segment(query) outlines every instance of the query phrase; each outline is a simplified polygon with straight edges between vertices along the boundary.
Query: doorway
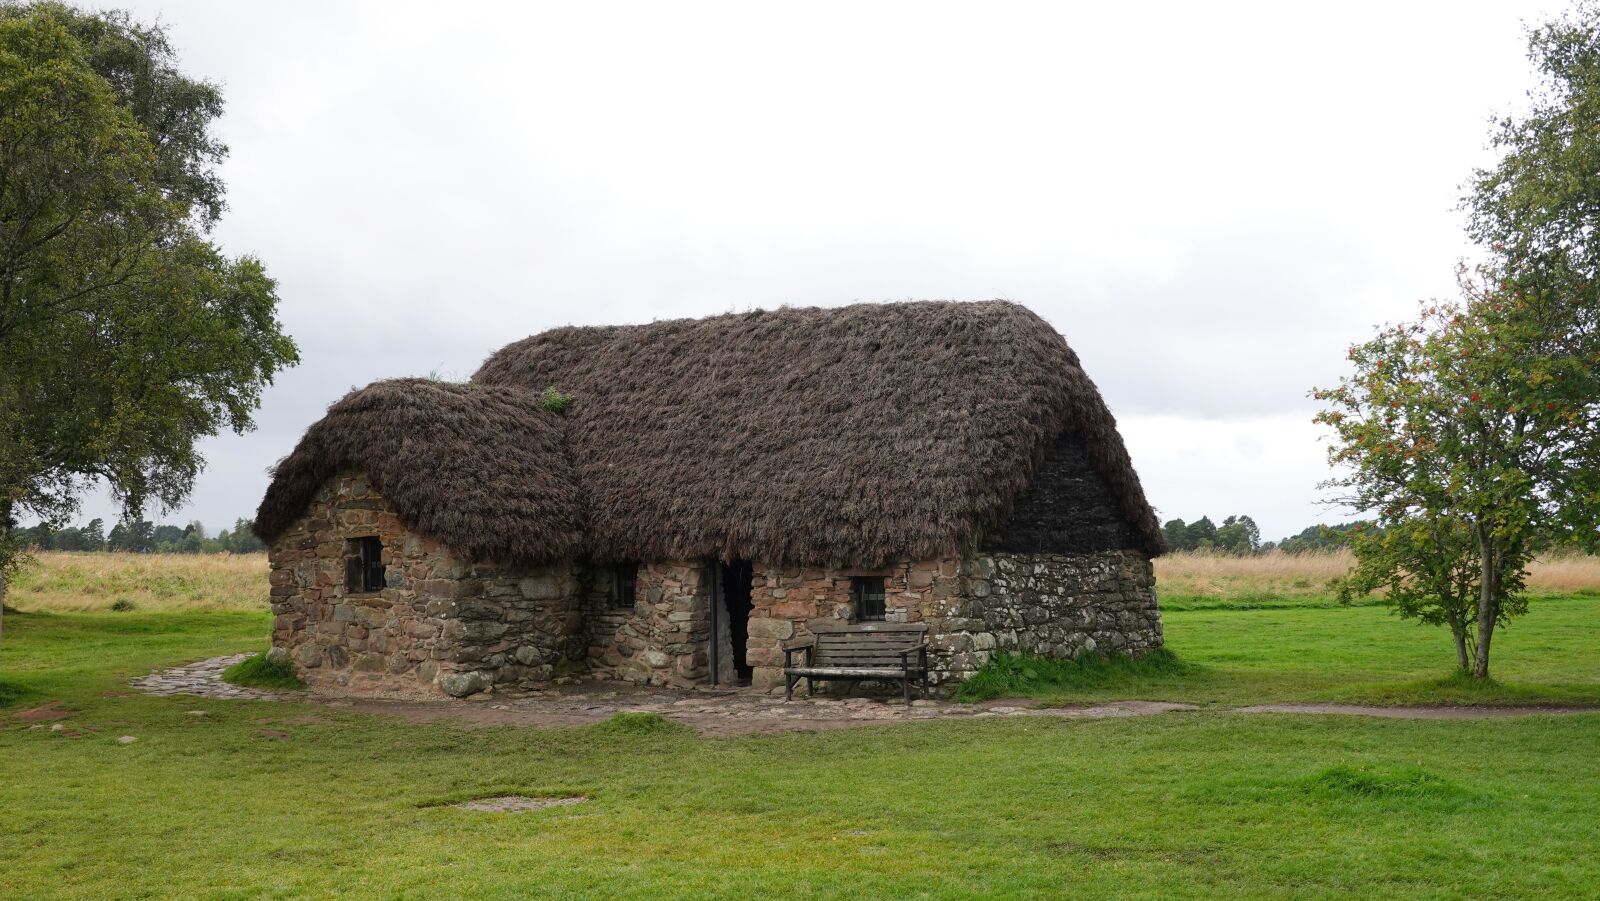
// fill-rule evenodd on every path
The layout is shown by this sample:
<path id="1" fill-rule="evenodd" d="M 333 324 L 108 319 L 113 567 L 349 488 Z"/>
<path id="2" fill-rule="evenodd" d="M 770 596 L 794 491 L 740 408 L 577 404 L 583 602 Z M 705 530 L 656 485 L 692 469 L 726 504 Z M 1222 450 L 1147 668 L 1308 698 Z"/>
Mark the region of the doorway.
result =
<path id="1" fill-rule="evenodd" d="M 748 561 L 737 560 L 727 563 L 712 563 L 714 593 L 712 607 L 713 617 L 725 620 L 729 642 L 725 647 L 729 654 L 732 673 L 736 684 L 743 685 L 749 684 L 753 670 L 748 661 L 748 632 L 752 603 L 753 565 Z M 714 622 L 712 647 L 713 651 L 712 669 L 713 681 L 719 681 L 719 674 L 726 671 L 715 658 L 717 652 L 722 650 L 720 638 L 722 631 Z"/>

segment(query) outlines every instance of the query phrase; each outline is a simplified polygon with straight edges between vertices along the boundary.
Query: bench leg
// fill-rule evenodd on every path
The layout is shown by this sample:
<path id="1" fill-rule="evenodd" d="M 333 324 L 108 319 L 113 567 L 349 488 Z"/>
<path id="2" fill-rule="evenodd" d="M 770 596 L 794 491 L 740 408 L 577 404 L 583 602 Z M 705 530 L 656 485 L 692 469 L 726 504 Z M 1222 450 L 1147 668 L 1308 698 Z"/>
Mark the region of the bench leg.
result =
<path id="1" fill-rule="evenodd" d="M 806 679 L 808 698 L 815 696 L 814 682 L 811 677 L 807 676 Z"/>
<path id="2" fill-rule="evenodd" d="M 906 676 L 902 676 L 902 682 L 903 696 L 905 704 L 909 707 L 911 704 L 910 689 L 910 679 Z"/>
<path id="3" fill-rule="evenodd" d="M 785 674 L 785 681 L 786 683 L 785 702 L 792 701 L 793 688 L 798 680 L 797 677 Z"/>

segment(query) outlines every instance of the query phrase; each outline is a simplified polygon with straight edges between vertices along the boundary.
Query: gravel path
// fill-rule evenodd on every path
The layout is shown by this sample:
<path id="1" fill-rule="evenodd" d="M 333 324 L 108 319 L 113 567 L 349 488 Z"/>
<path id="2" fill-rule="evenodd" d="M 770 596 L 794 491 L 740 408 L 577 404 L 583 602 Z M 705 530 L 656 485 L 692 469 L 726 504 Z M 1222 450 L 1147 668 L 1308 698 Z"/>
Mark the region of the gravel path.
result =
<path id="1" fill-rule="evenodd" d="M 272 692 L 233 686 L 221 680 L 222 671 L 250 655 L 242 654 L 201 661 L 132 680 L 133 688 L 154 695 L 185 695 L 221 699 L 300 700 L 331 707 L 396 716 L 413 721 L 456 720 L 478 725 L 570 726 L 598 722 L 622 712 L 652 712 L 691 726 L 704 734 L 723 735 L 841 728 L 889 722 L 1026 716 L 1068 718 L 1104 718 L 1138 716 L 1203 709 L 1193 704 L 1147 701 L 1125 701 L 1074 707 L 1037 707 L 1024 700 L 1002 699 L 976 705 L 931 699 L 914 701 L 912 705 L 866 697 L 817 697 L 790 702 L 747 690 L 676 690 L 634 686 L 619 682 L 582 680 L 555 690 L 474 696 L 464 701 L 331 698 L 309 693 Z M 1591 712 L 1593 708 L 1526 707 L 1391 707 L 1367 705 L 1286 703 L 1233 708 L 1227 712 L 1246 714 L 1331 714 L 1413 719 L 1476 719 L 1541 714 Z"/>

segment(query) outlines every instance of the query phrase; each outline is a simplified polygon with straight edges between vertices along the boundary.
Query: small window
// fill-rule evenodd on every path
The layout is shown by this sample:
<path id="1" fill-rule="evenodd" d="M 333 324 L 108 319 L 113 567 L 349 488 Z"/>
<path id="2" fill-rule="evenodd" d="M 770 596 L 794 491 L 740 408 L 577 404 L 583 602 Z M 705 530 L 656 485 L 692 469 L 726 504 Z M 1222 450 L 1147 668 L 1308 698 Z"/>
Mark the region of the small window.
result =
<path id="1" fill-rule="evenodd" d="M 382 543 L 377 537 L 363 537 L 346 541 L 346 589 L 353 592 L 378 592 L 385 588 L 385 569 L 382 559 Z"/>
<path id="2" fill-rule="evenodd" d="M 636 603 L 637 563 L 627 563 L 615 566 L 613 572 L 611 606 L 615 609 L 633 609 Z"/>
<path id="3" fill-rule="evenodd" d="M 852 591 L 856 614 L 856 621 L 861 622 L 880 622 L 885 620 L 885 594 L 884 579 L 880 577 L 852 577 Z"/>

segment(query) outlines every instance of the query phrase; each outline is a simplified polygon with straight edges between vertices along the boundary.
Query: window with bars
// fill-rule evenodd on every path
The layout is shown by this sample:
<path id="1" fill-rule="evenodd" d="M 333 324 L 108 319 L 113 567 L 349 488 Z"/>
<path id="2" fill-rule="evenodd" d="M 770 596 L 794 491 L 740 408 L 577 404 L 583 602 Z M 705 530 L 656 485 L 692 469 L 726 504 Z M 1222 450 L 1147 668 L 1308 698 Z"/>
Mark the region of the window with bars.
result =
<path id="1" fill-rule="evenodd" d="M 612 608 L 617 609 L 633 609 L 636 603 L 637 563 L 626 563 L 614 566 L 612 585 Z"/>
<path id="2" fill-rule="evenodd" d="M 378 592 L 385 587 L 385 569 L 382 559 L 382 544 L 378 538 L 369 536 L 346 541 L 346 589 L 353 592 Z"/>
<path id="3" fill-rule="evenodd" d="M 885 620 L 885 594 L 884 579 L 880 577 L 852 577 L 852 590 L 857 622 L 880 622 Z"/>

